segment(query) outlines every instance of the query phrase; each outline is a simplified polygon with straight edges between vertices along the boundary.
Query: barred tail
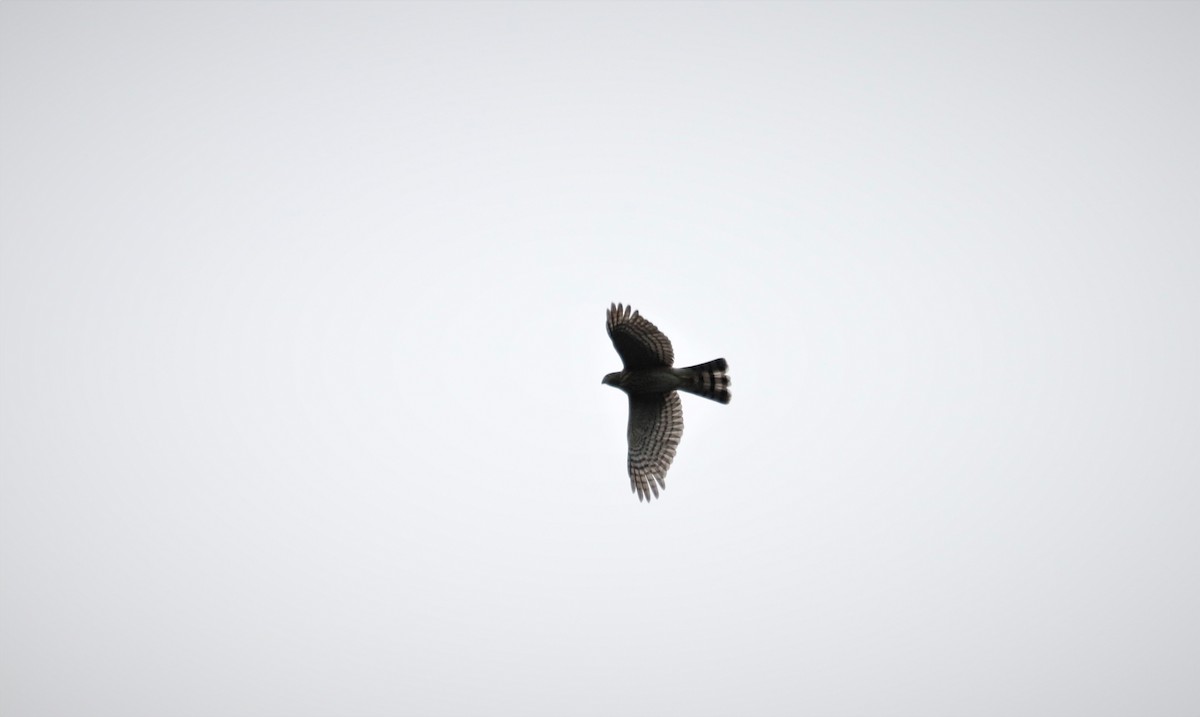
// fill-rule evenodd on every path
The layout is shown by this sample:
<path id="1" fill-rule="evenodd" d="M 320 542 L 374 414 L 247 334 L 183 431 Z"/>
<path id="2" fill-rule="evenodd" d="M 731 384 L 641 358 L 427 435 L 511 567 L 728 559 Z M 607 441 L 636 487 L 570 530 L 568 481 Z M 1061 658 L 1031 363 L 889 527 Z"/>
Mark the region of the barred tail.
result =
<path id="1" fill-rule="evenodd" d="M 727 363 L 725 359 L 721 358 L 685 369 L 690 375 L 688 379 L 688 384 L 680 388 L 685 391 L 726 404 L 730 403 L 731 397 L 729 389 L 731 382 L 727 372 Z"/>

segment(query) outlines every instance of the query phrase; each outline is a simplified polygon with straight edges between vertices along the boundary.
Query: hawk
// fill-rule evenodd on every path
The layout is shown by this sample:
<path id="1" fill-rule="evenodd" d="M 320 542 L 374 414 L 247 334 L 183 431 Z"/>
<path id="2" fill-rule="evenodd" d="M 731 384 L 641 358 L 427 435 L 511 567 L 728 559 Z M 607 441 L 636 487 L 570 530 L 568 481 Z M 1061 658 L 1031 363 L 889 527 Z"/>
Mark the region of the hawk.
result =
<path id="1" fill-rule="evenodd" d="M 726 404 L 731 400 L 726 360 L 722 358 L 686 368 L 673 368 L 673 350 L 670 340 L 653 324 L 630 307 L 615 303 L 607 311 L 607 331 L 624 365 L 624 370 L 606 375 L 602 383 L 622 389 L 629 397 L 628 445 L 628 468 L 631 484 L 640 501 L 659 496 L 659 489 L 665 489 L 665 476 L 672 462 L 683 431 L 681 402 L 677 391 L 684 391 Z"/>

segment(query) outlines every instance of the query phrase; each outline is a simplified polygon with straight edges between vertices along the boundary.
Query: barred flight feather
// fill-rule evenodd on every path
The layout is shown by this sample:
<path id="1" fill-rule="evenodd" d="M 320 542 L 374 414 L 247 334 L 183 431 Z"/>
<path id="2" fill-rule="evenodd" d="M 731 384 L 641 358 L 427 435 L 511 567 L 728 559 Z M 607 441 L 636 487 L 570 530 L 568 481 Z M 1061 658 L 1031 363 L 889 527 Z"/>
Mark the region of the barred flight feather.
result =
<path id="1" fill-rule="evenodd" d="M 689 373 L 689 385 L 682 387 L 685 391 L 726 404 L 731 401 L 731 394 L 728 389 L 731 384 L 731 380 L 727 373 L 727 363 L 725 359 L 721 358 L 706 363 L 690 367 L 684 370 Z"/>
<path id="2" fill-rule="evenodd" d="M 619 304 L 612 305 L 607 314 L 607 329 L 613 343 L 624 364 L 626 369 L 645 368 L 659 366 L 671 366 L 674 360 L 671 342 L 655 325 L 644 318 L 630 307 Z"/>
<path id="3" fill-rule="evenodd" d="M 672 463 L 683 432 L 683 420 L 681 402 L 677 393 L 672 391 L 664 394 L 644 394 L 630 397 L 630 406 L 628 466 L 632 490 L 638 494 L 639 500 L 649 500 L 651 496 L 658 497 L 660 488 L 665 489 L 666 474 Z"/>

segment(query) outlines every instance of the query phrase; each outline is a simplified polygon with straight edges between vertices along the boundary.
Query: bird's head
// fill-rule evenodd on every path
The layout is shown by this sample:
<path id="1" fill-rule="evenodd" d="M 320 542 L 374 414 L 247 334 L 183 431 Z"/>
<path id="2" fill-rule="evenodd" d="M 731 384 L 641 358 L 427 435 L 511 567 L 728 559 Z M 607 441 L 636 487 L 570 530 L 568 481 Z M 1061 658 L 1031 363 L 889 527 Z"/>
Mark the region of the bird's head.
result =
<path id="1" fill-rule="evenodd" d="M 605 384 L 615 386 L 619 386 L 619 383 L 622 376 L 622 372 L 614 372 L 606 375 L 602 380 L 602 384 Z"/>

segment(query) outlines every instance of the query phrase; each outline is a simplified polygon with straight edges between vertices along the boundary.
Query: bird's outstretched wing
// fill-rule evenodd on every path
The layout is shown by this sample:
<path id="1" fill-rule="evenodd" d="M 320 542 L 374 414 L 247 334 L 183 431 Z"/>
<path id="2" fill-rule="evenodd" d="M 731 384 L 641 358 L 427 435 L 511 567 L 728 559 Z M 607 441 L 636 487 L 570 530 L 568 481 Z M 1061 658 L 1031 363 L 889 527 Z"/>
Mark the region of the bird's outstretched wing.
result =
<path id="1" fill-rule="evenodd" d="M 644 318 L 630 307 L 615 303 L 607 312 L 607 330 L 617 352 L 620 356 L 626 370 L 666 366 L 670 367 L 673 363 L 673 350 L 670 340 L 653 324 Z"/>
<path id="2" fill-rule="evenodd" d="M 628 455 L 628 470 L 631 481 L 631 488 L 637 493 L 639 500 L 649 500 L 651 496 L 658 497 L 660 488 L 665 489 L 665 477 L 674 457 L 683 432 L 683 420 L 680 398 L 676 392 L 629 395 Z"/>

